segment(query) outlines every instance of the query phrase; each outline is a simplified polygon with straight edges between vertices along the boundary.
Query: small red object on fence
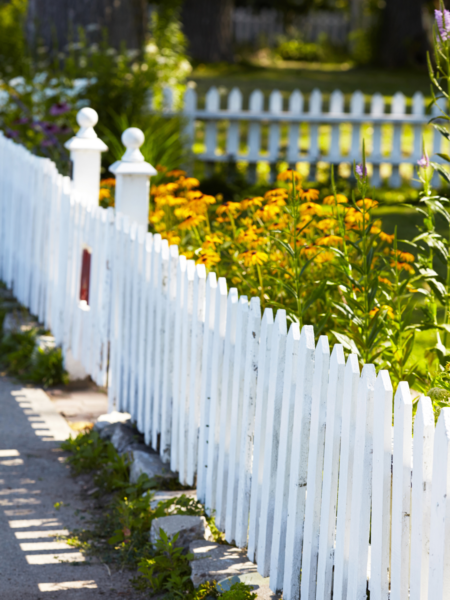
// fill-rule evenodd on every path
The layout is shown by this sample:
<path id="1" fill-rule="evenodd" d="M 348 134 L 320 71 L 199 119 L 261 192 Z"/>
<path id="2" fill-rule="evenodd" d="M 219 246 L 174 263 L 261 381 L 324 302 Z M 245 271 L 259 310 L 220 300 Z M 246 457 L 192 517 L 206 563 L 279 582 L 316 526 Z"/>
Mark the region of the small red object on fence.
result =
<path id="1" fill-rule="evenodd" d="M 90 280 L 91 258 L 91 251 L 85 247 L 82 252 L 81 278 L 80 287 L 80 301 L 84 301 L 89 306 L 89 292 Z"/>

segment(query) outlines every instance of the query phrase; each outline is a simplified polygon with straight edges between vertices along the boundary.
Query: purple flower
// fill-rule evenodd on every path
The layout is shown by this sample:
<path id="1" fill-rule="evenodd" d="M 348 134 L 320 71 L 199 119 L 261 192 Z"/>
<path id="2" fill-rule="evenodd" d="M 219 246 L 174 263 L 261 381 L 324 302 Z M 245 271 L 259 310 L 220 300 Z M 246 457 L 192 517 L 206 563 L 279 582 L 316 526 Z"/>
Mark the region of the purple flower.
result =
<path id="1" fill-rule="evenodd" d="M 14 121 L 14 123 L 19 124 L 21 125 L 26 124 L 30 121 L 29 120 L 27 117 L 23 117 Z"/>
<path id="2" fill-rule="evenodd" d="M 19 132 L 18 131 L 7 128 L 6 131 L 6 137 L 12 139 L 14 139 L 18 137 L 19 136 Z"/>
<path id="3" fill-rule="evenodd" d="M 367 176 L 367 169 L 361 163 L 360 165 L 356 165 L 356 172 L 359 177 L 363 177 Z"/>
<path id="4" fill-rule="evenodd" d="M 52 135 L 60 133 L 60 130 L 59 126 L 53 123 L 45 122 L 40 123 L 43 132 L 48 135 Z"/>
<path id="5" fill-rule="evenodd" d="M 55 145 L 55 141 L 52 139 L 45 139 L 41 141 L 41 146 L 44 147 L 50 147 Z"/>
<path id="6" fill-rule="evenodd" d="M 50 109 L 50 115 L 54 116 L 58 116 L 66 113 L 71 110 L 70 109 L 69 105 L 67 103 L 63 102 L 64 103 L 57 103 L 53 105 Z"/>
<path id="7" fill-rule="evenodd" d="M 450 29 L 450 11 L 445 9 L 443 11 L 439 10 L 435 10 L 435 16 L 440 36 L 443 41 L 449 39 Z"/>
<path id="8" fill-rule="evenodd" d="M 430 166 L 430 161 L 426 151 L 425 149 L 423 155 L 417 162 L 417 164 L 420 166 L 418 167 L 426 168 Z"/>

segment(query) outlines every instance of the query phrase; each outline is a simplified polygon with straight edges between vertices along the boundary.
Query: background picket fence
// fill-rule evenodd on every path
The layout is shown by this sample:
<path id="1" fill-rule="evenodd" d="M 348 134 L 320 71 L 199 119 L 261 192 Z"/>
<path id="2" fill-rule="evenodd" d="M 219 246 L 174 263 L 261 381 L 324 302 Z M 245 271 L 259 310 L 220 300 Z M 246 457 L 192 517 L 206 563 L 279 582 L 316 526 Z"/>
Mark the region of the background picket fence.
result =
<path id="1" fill-rule="evenodd" d="M 216 87 L 211 87 L 204 98 L 199 99 L 196 91 L 190 87 L 185 93 L 182 110 L 186 123 L 186 139 L 196 158 L 211 166 L 217 163 L 241 162 L 247 164 L 247 178 L 253 182 L 257 179 L 257 165 L 262 162 L 270 165 L 269 180 L 274 182 L 280 163 L 288 163 L 292 169 L 299 163 L 309 164 L 309 180 L 315 180 L 317 163 L 337 166 L 362 161 L 362 138 L 366 142 L 367 160 L 371 170 L 371 184 L 376 188 L 382 184 L 381 165 L 391 165 L 391 171 L 388 182 L 390 187 L 398 187 L 402 184 L 401 165 L 415 166 L 422 155 L 424 135 L 427 139 L 429 155 L 442 152 L 443 137 L 435 130 L 431 131 L 429 120 L 440 115 L 439 110 L 435 105 L 429 114 L 422 94 L 418 92 L 408 101 L 400 91 L 394 95 L 389 107 L 381 94 L 375 94 L 367 99 L 361 91 L 354 92 L 347 104 L 343 93 L 337 89 L 329 96 L 328 109 L 324 110 L 323 94 L 317 89 L 312 92 L 307 100 L 297 89 L 286 98 L 277 90 L 271 92 L 267 100 L 259 89 L 249 94 L 248 105 L 245 109 L 242 91 L 235 87 L 225 98 Z M 168 87 L 164 92 L 163 111 L 167 114 L 175 114 L 174 92 Z M 443 184 L 436 174 L 434 185 Z M 151 106 L 155 109 L 155 102 L 151 100 Z M 412 185 L 420 185 L 418 181 L 413 181 Z M 441 161 L 435 155 L 432 160 Z"/>
<path id="2" fill-rule="evenodd" d="M 0 134 L 0 277 L 14 293 L 53 332 L 66 357 L 71 351 L 98 384 L 108 384 L 110 406 L 130 413 L 148 442 L 186 485 L 197 485 L 197 494 L 210 514 L 215 511 L 217 523 L 229 542 L 248 549 L 248 555 L 275 590 L 282 590 L 285 600 L 343 599 L 362 600 L 368 587 L 371 599 L 439 600 L 450 598 L 450 408 L 442 410 L 436 430 L 430 398 L 420 398 L 414 425 L 409 385 L 401 382 L 395 395 L 392 426 L 393 389 L 387 372 L 366 364 L 361 373 L 356 355 L 345 358 L 341 344 L 331 350 L 325 335 L 315 342 L 312 326 L 287 325 L 285 310 L 266 309 L 261 319 L 259 299 L 242 297 L 222 278 L 178 254 L 178 249 L 112 209 L 90 208 L 48 159 L 39 158 Z M 88 248 L 92 251 L 89 303 L 78 301 L 82 250 Z"/>

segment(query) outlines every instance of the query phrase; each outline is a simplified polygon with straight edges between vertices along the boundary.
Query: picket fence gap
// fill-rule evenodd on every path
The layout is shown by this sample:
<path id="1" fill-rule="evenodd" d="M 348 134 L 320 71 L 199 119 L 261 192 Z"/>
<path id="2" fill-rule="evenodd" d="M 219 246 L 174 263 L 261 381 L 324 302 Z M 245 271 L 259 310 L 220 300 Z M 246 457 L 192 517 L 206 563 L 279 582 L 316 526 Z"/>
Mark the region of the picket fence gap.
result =
<path id="1" fill-rule="evenodd" d="M 411 393 L 405 382 L 396 390 L 392 422 L 392 387 L 388 373 L 366 364 L 361 371 L 355 354 L 345 359 L 342 346 L 321 336 L 315 345 L 313 327 L 287 323 L 285 310 L 261 309 L 259 299 L 242 296 L 222 278 L 180 255 L 178 249 L 121 213 L 90 205 L 50 161 L 35 156 L 0 134 L 0 276 L 16 297 L 53 331 L 66 359 L 78 359 L 97 384 L 108 385 L 109 407 L 129 412 L 147 441 L 185 485 L 197 485 L 197 494 L 229 541 L 246 550 L 262 575 L 270 577 L 271 590 L 282 591 L 286 600 L 362 599 L 370 589 L 371 598 L 432 600 L 450 598 L 450 408 L 442 409 L 436 430 L 430 398 L 421 397 L 413 423 Z M 83 251 L 90 254 L 89 301 L 79 301 Z"/>
<path id="2" fill-rule="evenodd" d="M 362 132 L 364 127 L 367 161 L 372 170 L 371 182 L 374 187 L 379 187 L 383 180 L 380 168 L 384 165 L 390 165 L 389 186 L 396 188 L 402 184 L 401 165 L 415 166 L 422 155 L 424 136 L 427 140 L 429 155 L 442 152 L 442 135 L 429 126 L 430 119 L 441 116 L 439 108 L 435 104 L 428 113 L 423 94 L 417 91 L 410 100 L 411 109 L 408 113 L 406 97 L 400 91 L 393 95 L 389 109 L 382 94 L 376 93 L 367 100 L 361 91 L 352 93 L 347 109 L 344 94 L 338 89 L 330 94 L 328 110 L 324 109 L 323 95 L 319 89 L 312 90 L 307 102 L 300 90 L 294 90 L 286 101 L 279 90 L 272 91 L 267 100 L 259 89 L 249 94 L 248 107 L 244 108 L 243 93 L 237 88 L 232 88 L 226 99 L 226 108 L 221 108 L 222 98 L 218 88 L 212 87 L 205 93 L 204 108 L 199 108 L 200 100 L 196 91 L 189 87 L 183 97 L 181 111 L 185 124 L 185 137 L 188 150 L 193 151 L 195 158 L 205 163 L 207 173 L 211 173 L 214 163 L 242 163 L 246 165 L 246 176 L 252 182 L 256 181 L 258 163 L 269 164 L 269 181 L 275 181 L 279 164 L 286 161 L 292 169 L 300 163 L 307 163 L 309 167 L 308 179 L 315 180 L 318 163 L 332 165 L 360 163 L 362 159 Z M 178 114 L 175 93 L 167 87 L 164 91 L 163 114 L 168 116 Z M 405 134 L 408 128 L 412 129 L 412 141 L 408 144 Z M 158 109 L 152 96 L 149 103 L 153 111 Z M 343 130 L 343 124 L 351 128 L 350 138 Z M 436 173 L 433 185 L 443 185 Z M 414 176 L 410 183 L 416 187 L 421 184 Z M 433 155 L 433 161 L 442 162 L 441 158 Z M 440 105 L 443 109 L 445 104 L 440 100 Z"/>

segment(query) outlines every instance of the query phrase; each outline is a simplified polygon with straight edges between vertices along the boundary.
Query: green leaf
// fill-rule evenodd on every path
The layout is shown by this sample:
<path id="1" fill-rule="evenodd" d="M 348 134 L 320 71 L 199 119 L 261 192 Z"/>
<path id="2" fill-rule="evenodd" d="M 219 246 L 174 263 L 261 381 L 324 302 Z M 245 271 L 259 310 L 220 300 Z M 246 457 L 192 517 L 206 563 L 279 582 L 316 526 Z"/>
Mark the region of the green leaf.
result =
<path id="1" fill-rule="evenodd" d="M 341 343 L 346 349 L 355 354 L 360 357 L 360 353 L 357 347 L 352 339 L 346 335 L 335 331 L 330 332 L 335 336 L 339 343 Z"/>

